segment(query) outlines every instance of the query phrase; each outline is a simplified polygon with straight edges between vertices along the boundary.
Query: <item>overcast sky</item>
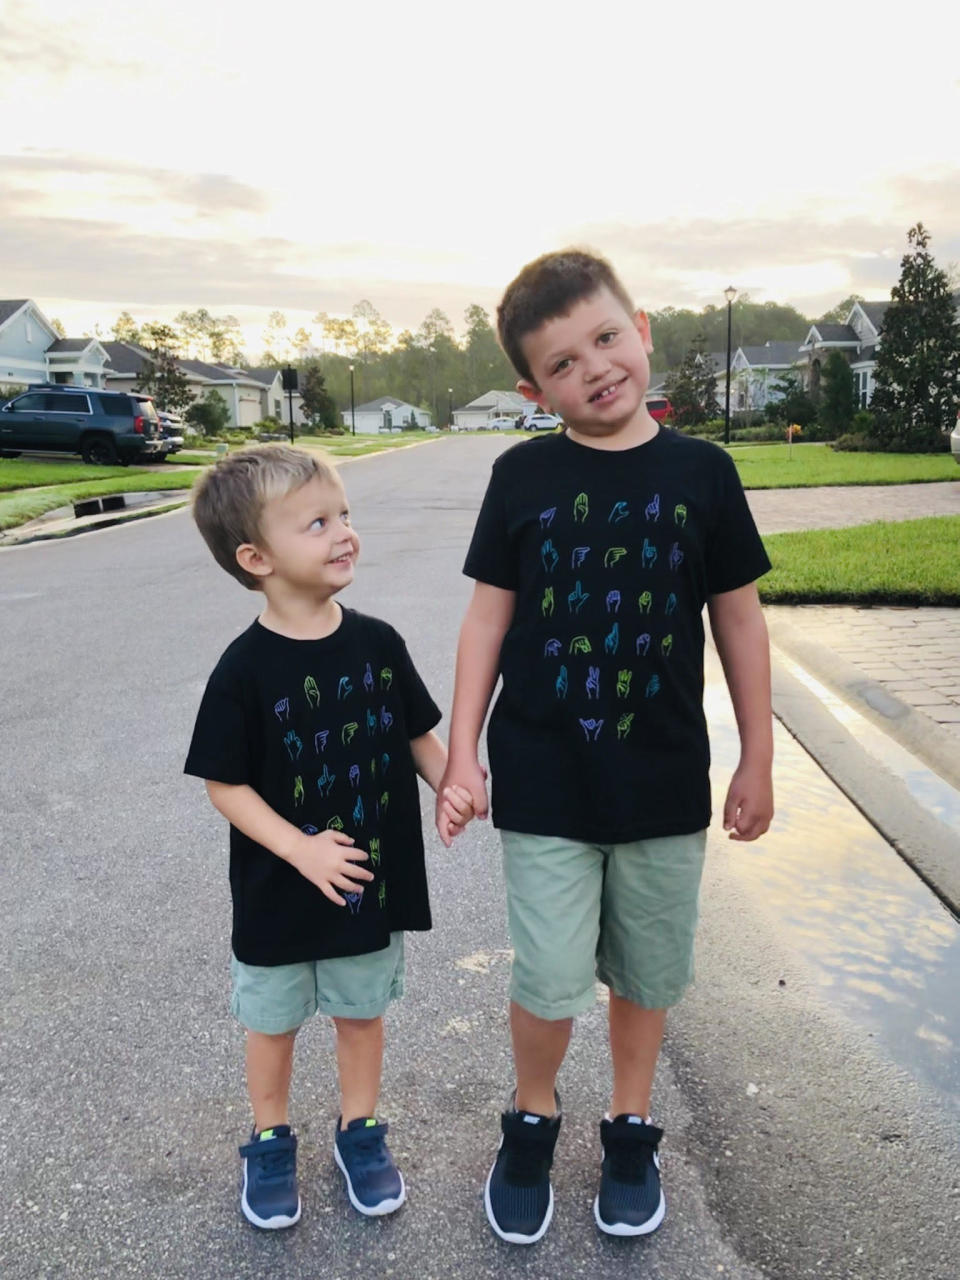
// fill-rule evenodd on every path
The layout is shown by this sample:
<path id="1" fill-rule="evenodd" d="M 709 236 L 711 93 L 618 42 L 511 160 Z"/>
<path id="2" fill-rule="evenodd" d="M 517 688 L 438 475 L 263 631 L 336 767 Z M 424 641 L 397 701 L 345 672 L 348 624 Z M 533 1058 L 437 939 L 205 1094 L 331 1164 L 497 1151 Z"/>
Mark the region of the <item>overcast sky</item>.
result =
<path id="1" fill-rule="evenodd" d="M 107 329 L 123 307 L 144 321 L 200 306 L 239 317 L 254 350 L 267 312 L 277 307 L 297 325 L 321 310 L 340 315 L 367 297 L 396 329 L 415 326 L 437 305 L 462 329 L 462 310 L 473 301 L 493 309 L 507 280 L 532 256 L 572 242 L 609 254 L 639 304 L 649 307 L 721 305 L 727 284 L 817 314 L 851 292 L 885 298 L 896 279 L 908 225 L 923 219 L 942 265 L 960 260 L 960 20 L 953 4 L 915 0 L 908 7 L 841 1 L 811 10 L 760 3 L 648 5 L 636 0 L 458 3 L 411 0 L 346 5 L 206 0 L 136 7 L 127 0 L 0 2 L 0 298 L 32 297 L 75 336 L 98 321 Z"/>

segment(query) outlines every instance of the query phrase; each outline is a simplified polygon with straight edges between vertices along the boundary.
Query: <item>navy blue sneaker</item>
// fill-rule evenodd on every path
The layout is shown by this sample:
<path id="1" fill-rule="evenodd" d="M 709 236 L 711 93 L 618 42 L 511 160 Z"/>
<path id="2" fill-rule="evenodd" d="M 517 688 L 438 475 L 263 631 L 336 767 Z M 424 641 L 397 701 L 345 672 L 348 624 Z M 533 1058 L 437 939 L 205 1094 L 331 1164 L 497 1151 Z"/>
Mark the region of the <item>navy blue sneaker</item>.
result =
<path id="1" fill-rule="evenodd" d="M 288 1125 L 280 1125 L 253 1135 L 249 1143 L 239 1148 L 242 1161 L 241 1208 L 248 1221 L 261 1229 L 278 1229 L 294 1225 L 301 1216 L 301 1202 L 298 1190 L 296 1167 L 297 1139 Z"/>
<path id="2" fill-rule="evenodd" d="M 612 1120 L 602 1120 L 600 1127 L 604 1152 L 599 1193 L 594 1202 L 594 1215 L 598 1227 L 606 1233 L 618 1236 L 634 1236 L 648 1234 L 660 1226 L 665 1214 L 665 1201 L 660 1181 L 658 1145 L 663 1135 L 662 1130 L 645 1122 L 638 1116 L 623 1114 Z"/>
<path id="3" fill-rule="evenodd" d="M 359 1118 L 349 1122 L 346 1130 L 341 1130 L 338 1118 L 335 1142 L 334 1157 L 345 1178 L 347 1192 L 352 1205 L 360 1213 L 369 1216 L 380 1216 L 395 1212 L 405 1201 L 405 1186 L 402 1176 L 396 1167 L 385 1140 L 389 1126 L 372 1118 Z"/>
<path id="4" fill-rule="evenodd" d="M 543 1237 L 552 1220 L 554 1205 L 553 1193 L 549 1175 L 561 1121 L 559 1096 L 556 1100 L 557 1113 L 552 1117 L 510 1109 L 501 1114 L 501 1141 L 499 1151 L 486 1182 L 484 1200 L 488 1221 L 497 1235 L 509 1243 L 526 1245 L 535 1243 Z"/>

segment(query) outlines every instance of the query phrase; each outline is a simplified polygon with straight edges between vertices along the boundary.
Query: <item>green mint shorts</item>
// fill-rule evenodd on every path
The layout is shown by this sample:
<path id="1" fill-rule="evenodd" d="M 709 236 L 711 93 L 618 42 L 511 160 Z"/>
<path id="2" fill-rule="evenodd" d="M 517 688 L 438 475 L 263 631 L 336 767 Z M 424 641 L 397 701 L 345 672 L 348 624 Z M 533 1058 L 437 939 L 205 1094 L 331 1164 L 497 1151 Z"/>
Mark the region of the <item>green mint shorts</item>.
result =
<path id="1" fill-rule="evenodd" d="M 231 1010 L 245 1028 L 266 1034 L 280 1034 L 294 1030 L 316 1013 L 357 1020 L 381 1016 L 391 1001 L 402 996 L 404 984 L 404 940 L 402 932 L 391 933 L 388 948 L 367 954 L 275 966 L 248 965 L 231 956 L 232 997 Z"/>
<path id="2" fill-rule="evenodd" d="M 535 1016 L 552 1021 L 585 1012 L 594 1002 L 596 978 L 618 995 L 649 1009 L 664 1009 L 678 1002 L 693 977 L 694 938 L 698 915 L 698 898 L 706 845 L 706 831 L 611 845 L 592 845 L 556 837 L 501 831 L 510 933 L 514 950 L 510 997 Z"/>

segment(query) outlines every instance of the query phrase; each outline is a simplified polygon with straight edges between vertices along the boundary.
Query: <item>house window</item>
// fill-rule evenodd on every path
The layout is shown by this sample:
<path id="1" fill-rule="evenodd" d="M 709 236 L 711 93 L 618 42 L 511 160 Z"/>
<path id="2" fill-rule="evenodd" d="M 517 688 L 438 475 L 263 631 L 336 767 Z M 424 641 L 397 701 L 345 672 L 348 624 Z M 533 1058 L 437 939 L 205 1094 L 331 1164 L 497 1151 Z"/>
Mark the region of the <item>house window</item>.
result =
<path id="1" fill-rule="evenodd" d="M 28 317 L 25 322 L 25 327 L 26 341 L 32 343 L 33 341 L 33 327 L 30 318 Z"/>

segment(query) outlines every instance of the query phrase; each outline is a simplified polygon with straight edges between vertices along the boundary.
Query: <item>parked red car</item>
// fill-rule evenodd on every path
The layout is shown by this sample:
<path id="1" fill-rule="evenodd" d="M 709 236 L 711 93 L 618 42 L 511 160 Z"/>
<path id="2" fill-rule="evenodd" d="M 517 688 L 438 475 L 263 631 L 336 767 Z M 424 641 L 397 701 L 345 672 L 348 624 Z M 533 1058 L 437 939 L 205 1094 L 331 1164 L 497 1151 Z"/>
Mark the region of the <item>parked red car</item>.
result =
<path id="1" fill-rule="evenodd" d="M 648 412 L 653 419 L 658 422 L 663 422 L 666 420 L 672 420 L 674 413 L 674 407 L 667 397 L 663 396 L 658 396 L 646 400 L 645 405 Z"/>

